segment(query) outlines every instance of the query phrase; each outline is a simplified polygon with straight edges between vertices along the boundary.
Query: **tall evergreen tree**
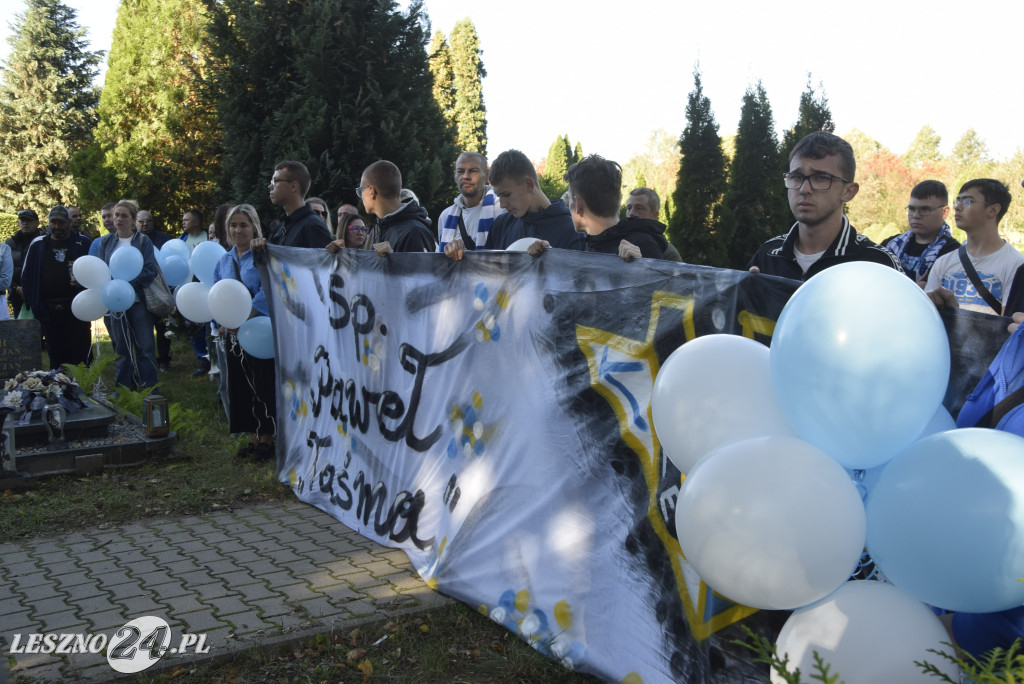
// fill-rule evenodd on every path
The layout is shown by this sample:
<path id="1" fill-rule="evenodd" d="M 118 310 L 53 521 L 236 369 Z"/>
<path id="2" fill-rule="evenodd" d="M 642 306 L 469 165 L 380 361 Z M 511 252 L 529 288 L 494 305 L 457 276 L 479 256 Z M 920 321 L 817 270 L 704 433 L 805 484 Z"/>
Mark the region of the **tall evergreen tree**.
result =
<path id="1" fill-rule="evenodd" d="M 925 125 L 919 131 L 908 147 L 904 160 L 908 167 L 919 167 L 926 163 L 933 163 L 941 161 L 942 156 L 940 150 L 941 136 L 929 125 Z"/>
<path id="2" fill-rule="evenodd" d="M 686 111 L 687 124 L 679 140 L 681 160 L 677 182 L 673 198 L 675 209 L 669 224 L 669 236 L 686 262 L 724 267 L 728 260 L 729 237 L 719 233 L 719 206 L 726 187 L 726 161 L 710 101 L 703 93 L 700 71 L 697 67 L 694 71 L 694 88 L 689 95 Z"/>
<path id="3" fill-rule="evenodd" d="M 214 84 L 221 94 L 219 105 L 225 138 L 222 183 L 234 201 L 249 200 L 268 215 L 272 214 L 266 189 L 274 164 L 287 158 L 305 162 L 313 177 L 311 191 L 333 203 L 356 200 L 352 191 L 366 165 L 381 159 L 391 160 L 401 169 L 405 186 L 413 189 L 432 215 L 438 214 L 456 192 L 451 176 L 456 154 L 434 95 L 427 51 L 428 35 L 421 2 L 415 0 L 401 13 L 390 0 L 325 0 L 315 3 L 297 3 L 291 0 L 206 0 L 214 15 L 212 46 L 225 67 Z"/>
<path id="4" fill-rule="evenodd" d="M 559 199 L 564 194 L 568 187 L 564 180 L 564 176 L 568 168 L 573 162 L 573 148 L 569 141 L 568 135 L 564 134 L 556 138 L 549 148 L 543 173 L 540 178 L 541 186 L 547 196 L 552 199 Z"/>
<path id="5" fill-rule="evenodd" d="M 0 210 L 12 212 L 30 207 L 40 211 L 52 205 L 77 203 L 79 191 L 70 169 L 73 155 L 89 143 L 95 123 L 99 91 L 92 85 L 104 52 L 86 50 L 85 30 L 77 23 L 75 11 L 58 0 L 27 0 L 25 12 L 16 16 L 8 42 L 12 50 L 3 64 L 0 88 L 0 206 Z"/>
<path id="6" fill-rule="evenodd" d="M 728 250 L 728 264 L 730 268 L 743 269 L 761 244 L 776 234 L 778 225 L 788 211 L 778 190 L 781 180 L 778 173 L 779 163 L 779 150 L 771 108 L 765 89 L 759 80 L 756 86 L 748 87 L 743 99 L 740 120 L 735 139 L 735 150 L 729 169 L 729 180 L 723 203 L 723 233 L 731 233 L 733 237 Z"/>
<path id="7" fill-rule="evenodd" d="M 482 52 L 479 47 L 479 39 L 474 25 L 469 18 L 465 18 L 456 23 L 449 37 L 453 82 L 455 93 L 453 106 L 456 129 L 456 144 L 460 151 L 475 151 L 486 155 L 486 111 L 483 99 L 482 79 L 487 75 L 481 58 Z"/>
<path id="8" fill-rule="evenodd" d="M 221 147 L 214 94 L 200 85 L 213 74 L 207 31 L 209 20 L 200 0 L 123 0 L 118 14 L 103 94 L 99 107 L 100 120 L 93 149 L 80 156 L 75 166 L 83 178 L 83 192 L 94 206 L 123 197 L 134 198 L 166 225 L 177 223 L 183 211 L 190 208 L 212 208 Z"/>
<path id="9" fill-rule="evenodd" d="M 798 119 L 794 126 L 785 132 L 781 150 L 784 170 L 788 172 L 788 154 L 799 141 L 808 134 L 819 131 L 834 132 L 835 128 L 827 98 L 823 91 L 823 86 L 819 83 L 819 88 L 823 92 L 818 96 L 811 82 L 811 75 L 809 73 L 805 91 L 801 94 L 798 113 Z"/>
<path id="10" fill-rule="evenodd" d="M 576 163 L 582 160 L 584 156 L 581 142 L 578 140 L 574 149 L 573 154 L 572 163 Z"/>
<path id="11" fill-rule="evenodd" d="M 433 36 L 428 48 L 428 61 L 433 83 L 433 93 L 434 99 L 446 122 L 452 129 L 454 143 L 455 119 L 455 93 L 454 74 L 452 64 L 452 54 L 447 40 L 442 32 L 436 31 Z"/>

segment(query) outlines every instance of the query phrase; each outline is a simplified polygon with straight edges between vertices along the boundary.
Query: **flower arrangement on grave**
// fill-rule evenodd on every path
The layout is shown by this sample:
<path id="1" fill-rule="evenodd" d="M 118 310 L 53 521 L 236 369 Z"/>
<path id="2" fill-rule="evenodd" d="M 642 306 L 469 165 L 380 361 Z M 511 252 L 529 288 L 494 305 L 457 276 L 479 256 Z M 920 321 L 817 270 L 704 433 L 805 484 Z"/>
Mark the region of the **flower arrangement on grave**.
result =
<path id="1" fill-rule="evenodd" d="M 47 403 L 58 403 L 70 412 L 78 411 L 84 409 L 86 405 L 80 396 L 80 386 L 71 378 L 56 369 L 49 371 L 36 370 L 19 372 L 16 376 L 5 383 L 3 400 L 0 404 L 0 409 L 9 409 L 15 412 L 21 412 L 19 423 L 26 424 L 34 417 L 40 417 L 42 410 Z"/>

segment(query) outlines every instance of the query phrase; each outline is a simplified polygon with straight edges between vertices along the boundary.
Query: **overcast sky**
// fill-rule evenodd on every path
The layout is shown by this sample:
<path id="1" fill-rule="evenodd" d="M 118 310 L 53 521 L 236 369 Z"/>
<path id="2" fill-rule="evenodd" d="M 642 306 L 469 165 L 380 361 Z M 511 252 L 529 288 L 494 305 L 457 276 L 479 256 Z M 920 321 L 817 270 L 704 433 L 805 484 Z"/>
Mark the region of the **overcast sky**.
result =
<path id="1" fill-rule="evenodd" d="M 558 134 L 566 133 L 585 150 L 623 162 L 643 149 L 652 130 L 662 128 L 677 136 L 685 126 L 686 97 L 693 87 L 692 72 L 698 60 L 722 136 L 735 131 L 745 88 L 759 79 L 765 84 L 779 132 L 793 124 L 809 71 L 815 83 L 822 81 L 839 134 L 856 127 L 901 154 L 920 128 L 928 123 L 940 134 L 945 152 L 972 126 L 999 159 L 1024 146 L 1024 60 L 1020 46 L 1024 15 L 1023 0 L 994 0 L 979 6 L 943 0 L 926 4 L 872 0 L 856 3 L 653 0 L 606 5 L 587 0 L 518 0 L 514 3 L 426 0 L 433 30 L 449 33 L 456 21 L 468 15 L 477 27 L 488 77 L 484 81 L 490 156 L 514 146 L 538 161 Z M 109 50 L 119 0 L 64 0 L 78 11 L 95 49 Z M 0 54 L 6 56 L 10 20 L 25 8 L 23 0 L 0 0 L 0 27 L 5 35 Z"/>

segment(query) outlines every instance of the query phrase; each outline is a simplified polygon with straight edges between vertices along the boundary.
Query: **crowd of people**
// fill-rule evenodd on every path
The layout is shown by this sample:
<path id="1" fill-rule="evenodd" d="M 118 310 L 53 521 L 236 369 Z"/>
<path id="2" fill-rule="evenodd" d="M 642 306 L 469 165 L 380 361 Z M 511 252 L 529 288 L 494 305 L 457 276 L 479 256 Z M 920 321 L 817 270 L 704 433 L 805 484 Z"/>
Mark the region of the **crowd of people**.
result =
<path id="1" fill-rule="evenodd" d="M 490 162 L 478 152 L 464 151 L 455 162 L 454 177 L 459 193 L 434 222 L 403 182 L 400 169 L 388 160 L 377 161 L 364 169 L 355 192 L 363 210 L 343 202 L 333 216 L 325 199 L 307 196 L 312 181 L 307 167 L 297 160 L 276 164 L 268 185 L 270 201 L 285 213 L 264 233 L 257 211 L 249 204 L 221 205 L 205 228 L 202 210 L 188 209 L 183 213 L 179 238 L 192 251 L 205 241 L 216 241 L 227 250 L 215 267 L 215 280 L 240 280 L 253 297 L 250 317 L 269 313 L 252 255 L 270 244 L 337 252 L 342 249 L 369 249 L 382 258 L 394 252 L 436 252 L 458 261 L 477 250 L 503 250 L 524 239 L 536 259 L 552 248 L 616 254 L 626 262 L 637 258 L 686 260 L 666 238 L 666 226 L 658 221 L 659 196 L 648 188 L 634 188 L 628 195 L 622 218 L 621 168 L 614 162 L 593 154 L 571 166 L 565 176 L 569 189 L 562 198 L 546 197 L 532 162 L 521 152 L 508 149 Z M 901 271 L 918 284 L 937 306 L 956 306 L 988 314 L 1014 316 L 1011 331 L 1024 319 L 1024 256 L 998 233 L 1011 201 L 1009 186 L 995 179 L 980 178 L 964 183 L 951 203 L 946 185 L 936 180 L 923 181 L 911 189 L 907 207 L 908 229 L 877 244 L 858 232 L 844 213 L 844 205 L 854 200 L 859 191 L 854 154 L 848 142 L 830 133 L 817 131 L 800 140 L 789 154 L 790 166 L 782 179 L 795 221 L 786 233 L 768 240 L 750 257 L 749 272 L 804 281 L 832 266 L 854 261 L 872 262 Z M 170 370 L 170 342 L 166 322 L 149 312 L 143 292 L 160 270 L 154 252 L 172 238 L 157 227 L 153 214 L 124 199 L 100 209 L 106 235 L 91 241 L 82 231 L 82 213 L 77 207 L 55 206 L 48 212 L 48 231 L 41 230 L 37 213 L 29 208 L 18 212 L 18 232 L 0 247 L 0 292 L 7 295 L 14 316 L 39 319 L 52 367 L 88 361 L 91 348 L 90 325 L 71 315 L 71 300 L 83 288 L 73 279 L 72 262 L 89 253 L 109 263 L 116 251 L 132 245 L 143 255 L 143 269 L 131 282 L 137 300 L 125 311 L 103 317 L 118 356 L 116 382 L 123 387 L 145 388 L 157 385 L 159 373 Z M 192 373 L 199 378 L 211 371 L 209 334 L 225 349 L 230 432 L 254 434 L 239 456 L 268 459 L 274 456 L 276 390 L 273 360 L 256 359 L 238 345 L 237 329 L 184 320 L 199 367 Z M 1000 616 L 998 644 L 1024 633 L 1024 610 Z M 951 206 L 957 227 L 968 236 L 963 245 L 953 238 L 948 222 Z M 978 618 L 967 616 L 962 621 L 976 631 Z M 951 627 L 953 638 L 968 639 Z M 0 307 L 0 319 L 7 317 L 7 306 Z"/>

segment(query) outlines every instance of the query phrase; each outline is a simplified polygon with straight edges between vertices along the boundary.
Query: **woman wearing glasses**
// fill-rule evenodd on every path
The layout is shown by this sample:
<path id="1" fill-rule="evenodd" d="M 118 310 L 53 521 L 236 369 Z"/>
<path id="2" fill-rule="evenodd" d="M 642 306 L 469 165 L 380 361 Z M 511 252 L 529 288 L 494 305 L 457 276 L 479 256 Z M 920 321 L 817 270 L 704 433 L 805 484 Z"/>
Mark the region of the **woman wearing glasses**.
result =
<path id="1" fill-rule="evenodd" d="M 369 231 L 362 218 L 357 214 L 344 213 L 338 216 L 338 225 L 334 241 L 326 247 L 329 252 L 333 253 L 338 251 L 342 247 L 354 249 L 369 249 L 366 237 Z"/>
<path id="2" fill-rule="evenodd" d="M 330 212 L 328 205 L 322 198 L 315 197 L 307 199 L 307 203 L 315 215 L 319 216 L 326 225 L 329 232 L 333 233 L 334 231 L 332 224 Z"/>

